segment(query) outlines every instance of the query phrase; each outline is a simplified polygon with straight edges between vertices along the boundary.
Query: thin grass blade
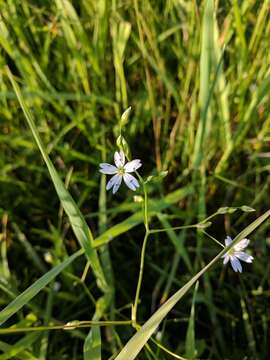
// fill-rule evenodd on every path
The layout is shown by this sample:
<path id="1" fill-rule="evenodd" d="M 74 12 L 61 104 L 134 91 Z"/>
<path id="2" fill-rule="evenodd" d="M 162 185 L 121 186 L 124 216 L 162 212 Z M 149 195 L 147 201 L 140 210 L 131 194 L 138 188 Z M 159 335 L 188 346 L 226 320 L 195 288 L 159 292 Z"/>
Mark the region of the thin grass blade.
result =
<path id="1" fill-rule="evenodd" d="M 49 271 L 45 274 L 18 296 L 0 312 L 0 325 L 1 325 L 17 312 L 35 296 L 46 286 L 59 274 L 77 258 L 83 254 L 83 249 L 81 249 L 75 253 L 68 258 L 60 264 L 55 267 Z"/>
<path id="2" fill-rule="evenodd" d="M 45 150 L 45 148 L 39 135 L 32 116 L 26 105 L 19 88 L 13 77 L 13 76 L 8 67 L 6 67 L 6 70 L 24 114 L 30 128 L 44 160 L 46 164 L 60 201 L 68 217 L 73 230 L 81 246 L 85 251 L 86 256 L 89 261 L 98 280 L 97 283 L 103 291 L 106 291 L 107 286 L 103 271 L 99 261 L 98 255 L 93 246 L 93 235 L 78 207 L 70 194 L 67 190 Z"/>

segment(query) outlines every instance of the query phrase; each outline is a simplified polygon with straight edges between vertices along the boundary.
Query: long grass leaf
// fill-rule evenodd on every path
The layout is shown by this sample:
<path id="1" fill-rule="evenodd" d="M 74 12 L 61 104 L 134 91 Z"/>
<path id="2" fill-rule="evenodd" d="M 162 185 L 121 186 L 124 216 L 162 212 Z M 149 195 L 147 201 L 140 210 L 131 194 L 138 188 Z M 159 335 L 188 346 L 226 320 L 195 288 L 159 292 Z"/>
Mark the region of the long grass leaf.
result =
<path id="1" fill-rule="evenodd" d="M 46 286 L 60 273 L 68 266 L 78 257 L 83 254 L 83 249 L 81 249 L 62 262 L 62 263 L 56 266 L 45 274 L 18 296 L 0 312 L 0 326 L 13 315 L 16 313 L 35 296 Z"/>
<path id="2" fill-rule="evenodd" d="M 93 237 L 91 231 L 88 226 L 78 207 L 70 194 L 65 187 L 63 182 L 57 172 L 46 151 L 34 122 L 32 115 L 28 109 L 18 86 L 13 77 L 13 76 L 8 67 L 6 67 L 7 73 L 11 82 L 26 119 L 44 160 L 46 164 L 57 193 L 63 207 L 68 217 L 74 232 L 89 261 L 98 280 L 98 285 L 104 290 L 106 290 L 106 281 L 99 261 L 97 252 L 93 249 Z"/>

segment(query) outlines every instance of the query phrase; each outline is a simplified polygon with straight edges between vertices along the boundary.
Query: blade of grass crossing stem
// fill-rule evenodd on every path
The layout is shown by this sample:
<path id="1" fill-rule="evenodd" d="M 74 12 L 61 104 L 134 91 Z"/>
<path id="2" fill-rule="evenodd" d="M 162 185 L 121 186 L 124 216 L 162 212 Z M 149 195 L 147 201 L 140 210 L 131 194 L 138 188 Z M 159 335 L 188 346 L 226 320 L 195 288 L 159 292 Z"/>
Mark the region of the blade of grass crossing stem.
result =
<path id="1" fill-rule="evenodd" d="M 185 349 L 186 354 L 185 355 L 188 359 L 192 360 L 196 358 L 197 353 L 195 341 L 195 304 L 196 298 L 199 282 L 197 282 L 195 286 L 194 292 L 193 294 L 191 310 L 189 319 L 187 332 L 186 336 Z"/>
<path id="2" fill-rule="evenodd" d="M 253 231 L 264 221 L 270 216 L 270 209 L 262 215 L 248 226 L 235 237 L 230 245 L 224 249 L 202 269 L 190 280 L 180 289 L 163 304 L 146 322 L 140 329 L 128 342 L 115 359 L 116 360 L 132 360 L 136 358 L 136 357 L 163 320 L 171 310 L 206 271 L 208 271 L 228 250 L 234 246 L 241 240 L 247 236 Z"/>
<path id="3" fill-rule="evenodd" d="M 25 103 L 20 90 L 11 73 L 8 67 L 6 67 L 8 75 L 18 99 L 30 128 L 44 160 L 46 164 L 52 180 L 59 198 L 68 217 L 73 230 L 81 246 L 85 251 L 86 256 L 91 265 L 97 280 L 97 285 L 105 292 L 107 287 L 103 271 L 99 261 L 98 255 L 93 246 L 93 236 L 90 229 L 87 224 L 78 207 L 70 194 L 65 187 L 54 166 L 46 152 L 33 120 L 32 115 L 29 111 Z"/>
<path id="4" fill-rule="evenodd" d="M 83 254 L 83 248 L 72 255 L 60 264 L 56 266 L 49 271 L 41 277 L 33 284 L 29 287 L 22 293 L 18 296 L 0 312 L 0 326 L 13 315 L 16 313 L 35 296 L 46 286 L 60 273 L 68 266 L 77 258 Z"/>

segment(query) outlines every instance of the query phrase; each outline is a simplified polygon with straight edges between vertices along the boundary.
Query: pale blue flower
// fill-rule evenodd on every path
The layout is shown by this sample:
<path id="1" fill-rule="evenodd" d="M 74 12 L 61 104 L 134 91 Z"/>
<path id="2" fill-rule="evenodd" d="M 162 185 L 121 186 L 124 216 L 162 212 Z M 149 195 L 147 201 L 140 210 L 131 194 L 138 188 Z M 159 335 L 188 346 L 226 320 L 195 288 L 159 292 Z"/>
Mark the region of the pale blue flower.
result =
<path id="1" fill-rule="evenodd" d="M 230 262 L 232 267 L 235 272 L 242 272 L 242 266 L 240 262 L 240 260 L 245 262 L 248 263 L 252 263 L 252 262 L 254 258 L 250 255 L 247 253 L 243 251 L 248 245 L 249 244 L 249 240 L 245 238 L 246 239 L 243 239 L 234 246 L 227 252 L 222 256 L 224 259 L 223 264 L 227 264 L 229 260 Z M 232 240 L 230 236 L 227 236 L 225 240 L 225 245 L 228 246 L 231 244 Z"/>
<path id="2" fill-rule="evenodd" d="M 113 194 L 115 194 L 119 188 L 122 182 L 123 178 L 125 183 L 131 190 L 135 191 L 139 186 L 137 179 L 134 176 L 129 174 L 135 171 L 142 166 L 141 160 L 137 159 L 130 161 L 125 164 L 125 156 L 123 151 L 119 152 L 115 152 L 114 157 L 115 166 L 107 163 L 101 163 L 99 171 L 104 174 L 111 175 L 115 175 L 107 182 L 106 190 L 112 189 Z"/>

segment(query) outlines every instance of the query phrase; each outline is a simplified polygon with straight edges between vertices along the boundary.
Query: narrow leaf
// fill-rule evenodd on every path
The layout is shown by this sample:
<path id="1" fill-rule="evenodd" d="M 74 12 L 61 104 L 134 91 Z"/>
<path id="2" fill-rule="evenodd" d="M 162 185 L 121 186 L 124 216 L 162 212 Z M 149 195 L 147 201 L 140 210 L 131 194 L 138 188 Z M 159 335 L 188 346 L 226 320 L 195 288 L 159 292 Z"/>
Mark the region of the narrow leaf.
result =
<path id="1" fill-rule="evenodd" d="M 93 236 L 87 224 L 78 207 L 62 181 L 48 155 L 47 154 L 34 122 L 32 115 L 28 109 L 18 86 L 13 77 L 13 76 L 8 67 L 6 67 L 6 70 L 26 119 L 44 160 L 46 164 L 60 201 L 68 217 L 74 232 L 81 246 L 85 251 L 86 256 L 89 261 L 98 280 L 98 285 L 104 290 L 106 290 L 106 281 L 98 257 L 97 253 L 93 246 Z"/>
<path id="2" fill-rule="evenodd" d="M 45 274 L 18 296 L 0 312 L 0 326 L 13 315 L 16 313 L 36 295 L 56 277 L 60 273 L 68 266 L 78 257 L 83 254 L 83 250 L 81 249 L 68 258 L 60 264 L 55 267 L 49 271 Z"/>

